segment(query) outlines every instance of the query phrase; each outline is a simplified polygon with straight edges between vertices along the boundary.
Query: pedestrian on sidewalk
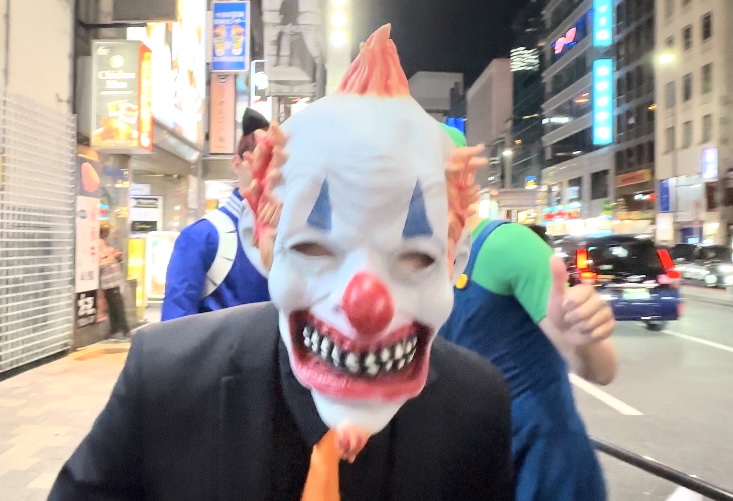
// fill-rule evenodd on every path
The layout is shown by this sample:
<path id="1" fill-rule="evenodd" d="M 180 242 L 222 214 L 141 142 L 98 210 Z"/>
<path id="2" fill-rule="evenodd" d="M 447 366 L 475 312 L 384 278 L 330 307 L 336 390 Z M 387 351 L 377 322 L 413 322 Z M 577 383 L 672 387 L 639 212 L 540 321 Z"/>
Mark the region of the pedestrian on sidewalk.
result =
<path id="1" fill-rule="evenodd" d="M 110 224 L 105 221 L 100 224 L 99 254 L 100 258 L 100 283 L 104 293 L 111 326 L 109 339 L 130 340 L 130 329 L 127 321 L 123 296 L 121 291 L 124 285 L 124 277 L 120 264 L 122 260 L 122 252 L 109 244 Z"/>
<path id="2" fill-rule="evenodd" d="M 166 321 L 197 314 L 252 303 L 269 301 L 267 280 L 248 258 L 243 249 L 240 236 L 237 230 L 241 219 L 252 217 L 240 191 L 248 188 L 251 181 L 250 167 L 243 157 L 255 149 L 255 131 L 267 130 L 269 126 L 266 118 L 251 108 L 247 108 L 242 118 L 242 132 L 237 153 L 232 159 L 232 169 L 237 178 L 237 186 L 226 203 L 183 230 L 176 241 L 167 271 L 165 296 L 162 308 L 161 319 Z"/>

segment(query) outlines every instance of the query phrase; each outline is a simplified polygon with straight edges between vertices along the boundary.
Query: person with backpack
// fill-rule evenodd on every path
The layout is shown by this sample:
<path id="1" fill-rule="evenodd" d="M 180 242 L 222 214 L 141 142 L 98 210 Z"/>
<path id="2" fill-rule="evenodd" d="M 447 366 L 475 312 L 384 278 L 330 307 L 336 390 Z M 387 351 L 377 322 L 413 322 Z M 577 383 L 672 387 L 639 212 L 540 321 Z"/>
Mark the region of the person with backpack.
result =
<path id="1" fill-rule="evenodd" d="M 238 186 L 224 205 L 183 230 L 176 241 L 167 272 L 165 296 L 160 319 L 165 321 L 205 312 L 246 304 L 269 301 L 267 280 L 249 260 L 243 250 L 237 229 L 240 217 L 247 217 L 247 207 L 240 192 L 250 185 L 250 169 L 243 157 L 255 147 L 255 131 L 268 129 L 269 124 L 265 117 L 249 107 L 245 112 L 242 123 L 242 135 L 239 142 L 237 154 L 232 160 L 232 166 L 237 178 Z"/>

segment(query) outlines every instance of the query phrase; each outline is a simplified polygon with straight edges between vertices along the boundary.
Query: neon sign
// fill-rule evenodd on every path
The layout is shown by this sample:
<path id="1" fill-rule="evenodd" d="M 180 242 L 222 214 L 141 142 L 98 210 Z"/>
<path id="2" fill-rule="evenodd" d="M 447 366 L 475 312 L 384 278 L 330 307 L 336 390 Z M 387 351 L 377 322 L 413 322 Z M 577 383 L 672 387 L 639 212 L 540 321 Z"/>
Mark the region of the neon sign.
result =
<path id="1" fill-rule="evenodd" d="M 612 0 L 593 0 L 593 47 L 609 47 L 612 43 L 613 15 L 613 4 Z"/>
<path id="2" fill-rule="evenodd" d="M 577 34 L 577 28 L 573 27 L 563 36 L 561 37 L 552 44 L 555 54 L 559 55 L 565 48 L 573 46 L 577 44 L 576 36 Z"/>
<path id="3" fill-rule="evenodd" d="M 592 98 L 593 106 L 593 123 L 592 121 L 593 144 L 601 146 L 610 145 L 613 141 L 613 59 L 599 59 L 594 61 L 592 74 L 593 84 L 593 94 Z"/>

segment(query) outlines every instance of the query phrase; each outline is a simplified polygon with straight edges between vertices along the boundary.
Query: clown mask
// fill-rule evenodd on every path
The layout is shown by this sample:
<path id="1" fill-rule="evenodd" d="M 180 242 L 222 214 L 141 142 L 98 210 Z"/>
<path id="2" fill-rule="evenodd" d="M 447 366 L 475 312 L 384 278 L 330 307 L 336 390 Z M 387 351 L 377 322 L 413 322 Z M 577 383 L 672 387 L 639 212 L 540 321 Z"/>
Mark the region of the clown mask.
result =
<path id="1" fill-rule="evenodd" d="M 480 149 L 455 149 L 446 131 L 409 96 L 408 86 L 387 26 L 375 33 L 364 46 L 335 95 L 321 99 L 288 120 L 281 129 L 273 126 L 252 159 L 255 179 L 277 179 L 277 185 L 254 187 L 248 199 L 258 216 L 267 212 L 266 223 L 252 228 L 242 241 L 263 245 L 274 213 L 278 214 L 269 284 L 272 299 L 280 311 L 280 329 L 296 378 L 311 391 L 320 416 L 331 429 L 352 424 L 372 435 L 383 429 L 407 400 L 421 393 L 428 376 L 430 350 L 435 334 L 448 317 L 453 304 L 452 279 L 456 248 L 477 192 L 471 172 L 482 164 L 473 157 Z M 274 199 L 282 202 L 276 210 L 272 209 Z"/>

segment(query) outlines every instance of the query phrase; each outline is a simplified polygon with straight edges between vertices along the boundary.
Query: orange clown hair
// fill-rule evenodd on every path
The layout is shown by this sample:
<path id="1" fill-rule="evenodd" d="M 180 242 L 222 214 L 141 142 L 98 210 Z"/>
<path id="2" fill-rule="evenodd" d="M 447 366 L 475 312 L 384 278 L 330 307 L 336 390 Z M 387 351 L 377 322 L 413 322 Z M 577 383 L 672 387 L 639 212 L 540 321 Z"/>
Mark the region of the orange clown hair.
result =
<path id="1" fill-rule="evenodd" d="M 410 96 L 408 81 L 400 62 L 396 46 L 390 37 L 392 25 L 388 24 L 381 27 L 368 38 L 366 42 L 360 45 L 360 52 L 344 76 L 337 90 L 339 94 L 373 95 L 387 97 Z"/>

